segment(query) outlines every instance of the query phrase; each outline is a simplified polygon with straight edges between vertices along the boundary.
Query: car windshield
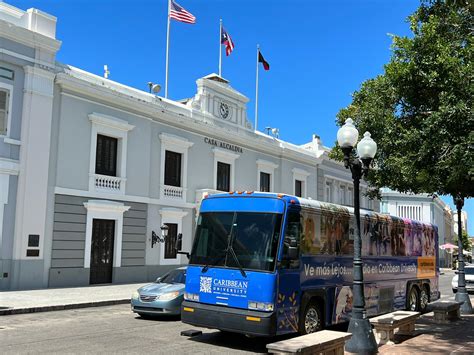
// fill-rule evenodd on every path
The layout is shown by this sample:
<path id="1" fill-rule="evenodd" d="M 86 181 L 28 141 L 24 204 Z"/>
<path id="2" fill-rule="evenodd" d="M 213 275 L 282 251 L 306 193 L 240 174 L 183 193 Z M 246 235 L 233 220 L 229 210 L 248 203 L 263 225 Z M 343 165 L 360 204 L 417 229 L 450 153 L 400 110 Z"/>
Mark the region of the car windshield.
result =
<path id="1" fill-rule="evenodd" d="M 279 237 L 280 235 L 282 215 L 273 213 L 237 212 L 206 212 L 199 216 L 195 240 L 190 259 L 190 264 L 222 266 L 236 268 L 242 267 L 244 269 L 270 271 L 274 270 Z M 232 254 L 231 247 L 235 253 L 235 258 Z"/>
<path id="2" fill-rule="evenodd" d="M 181 283 L 185 284 L 186 274 L 186 270 L 182 269 L 176 269 L 169 272 L 155 281 L 157 283 L 166 283 L 170 284 Z"/>

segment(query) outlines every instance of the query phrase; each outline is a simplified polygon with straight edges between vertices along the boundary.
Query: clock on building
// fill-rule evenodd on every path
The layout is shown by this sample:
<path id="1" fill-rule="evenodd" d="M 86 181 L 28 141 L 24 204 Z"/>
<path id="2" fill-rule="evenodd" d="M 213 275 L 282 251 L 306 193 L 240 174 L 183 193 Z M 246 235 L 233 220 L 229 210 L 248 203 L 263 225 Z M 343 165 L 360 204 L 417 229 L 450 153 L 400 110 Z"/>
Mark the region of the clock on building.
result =
<path id="1" fill-rule="evenodd" d="M 219 110 L 220 114 L 220 117 L 224 119 L 227 119 L 229 116 L 230 111 L 229 107 L 226 103 L 222 102 L 221 101 Z"/>

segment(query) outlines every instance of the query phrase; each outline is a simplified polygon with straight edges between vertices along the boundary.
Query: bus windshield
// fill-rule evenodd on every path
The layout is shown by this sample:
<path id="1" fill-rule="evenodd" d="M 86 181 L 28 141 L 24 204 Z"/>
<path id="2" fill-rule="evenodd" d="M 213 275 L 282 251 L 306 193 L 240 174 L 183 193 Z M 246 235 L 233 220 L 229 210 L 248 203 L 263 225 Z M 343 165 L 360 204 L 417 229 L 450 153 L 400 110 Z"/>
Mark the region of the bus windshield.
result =
<path id="1" fill-rule="evenodd" d="M 189 263 L 207 266 L 215 266 L 265 271 L 274 271 L 281 226 L 282 215 L 273 213 L 235 212 L 208 212 L 200 214 L 196 231 L 196 236 Z M 230 254 L 231 247 L 235 253 L 237 260 Z"/>

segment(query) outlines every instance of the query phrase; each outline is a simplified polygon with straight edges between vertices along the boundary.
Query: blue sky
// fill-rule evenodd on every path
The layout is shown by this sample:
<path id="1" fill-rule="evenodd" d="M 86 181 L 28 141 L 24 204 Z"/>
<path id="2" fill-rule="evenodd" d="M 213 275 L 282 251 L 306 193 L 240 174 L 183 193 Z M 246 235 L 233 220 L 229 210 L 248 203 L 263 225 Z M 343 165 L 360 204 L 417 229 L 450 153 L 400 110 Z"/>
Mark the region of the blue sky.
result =
<path id="1" fill-rule="evenodd" d="M 279 128 L 282 139 L 298 144 L 308 143 L 313 133 L 317 133 L 328 147 L 334 145 L 337 129 L 335 118 L 336 113 L 351 102 L 351 93 L 358 89 L 363 81 L 383 72 L 383 65 L 389 61 L 391 40 L 388 34 L 411 35 L 406 19 L 419 5 L 418 0 L 228 0 L 176 0 L 180 5 L 196 16 L 198 22 L 194 25 L 172 21 L 170 41 L 169 98 L 180 99 L 193 96 L 196 90 L 195 80 L 218 70 L 219 21 L 222 17 L 225 28 L 235 43 L 235 51 L 227 58 L 223 53 L 223 76 L 230 81 L 232 86 L 250 98 L 248 109 L 249 120 L 254 123 L 256 44 L 260 44 L 262 53 L 271 66 L 270 71 L 260 70 L 259 85 L 259 130 L 269 126 Z M 167 0 L 8 0 L 5 2 L 23 9 L 34 7 L 58 17 L 57 36 L 63 43 L 57 60 L 99 75 L 103 75 L 103 65 L 107 64 L 111 73 L 110 79 L 147 91 L 147 82 L 152 81 L 164 85 L 166 36 Z M 468 214 L 474 219 L 474 203 L 472 199 L 466 203 Z M 474 223 L 469 223 L 469 233 L 474 236 Z M 444 200 L 451 204 L 451 197 Z"/>

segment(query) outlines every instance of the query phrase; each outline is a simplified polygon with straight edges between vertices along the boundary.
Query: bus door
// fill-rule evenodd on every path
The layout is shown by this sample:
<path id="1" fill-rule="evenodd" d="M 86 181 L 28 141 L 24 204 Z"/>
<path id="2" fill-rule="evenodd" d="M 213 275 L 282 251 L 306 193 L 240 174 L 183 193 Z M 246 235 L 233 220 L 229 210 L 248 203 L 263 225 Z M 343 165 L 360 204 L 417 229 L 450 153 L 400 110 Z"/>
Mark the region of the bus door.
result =
<path id="1" fill-rule="evenodd" d="M 299 327 L 300 301 L 301 297 L 300 274 L 300 243 L 302 231 L 302 224 L 300 218 L 300 212 L 290 210 L 287 215 L 284 230 L 284 234 L 283 247 L 281 251 L 281 257 L 278 269 L 278 289 L 276 306 L 277 312 L 277 333 L 280 334 L 297 332 Z"/>

